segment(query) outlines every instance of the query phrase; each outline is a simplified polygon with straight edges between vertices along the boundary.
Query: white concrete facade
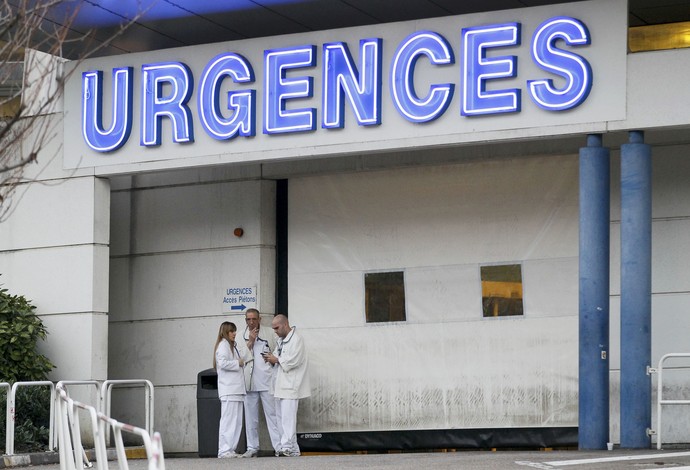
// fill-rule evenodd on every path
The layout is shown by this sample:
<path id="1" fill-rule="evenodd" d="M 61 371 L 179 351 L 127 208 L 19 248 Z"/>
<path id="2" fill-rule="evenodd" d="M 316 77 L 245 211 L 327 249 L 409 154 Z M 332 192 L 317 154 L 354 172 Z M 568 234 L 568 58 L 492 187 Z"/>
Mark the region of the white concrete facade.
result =
<path id="1" fill-rule="evenodd" d="M 195 391 L 197 373 L 211 366 L 212 348 L 219 323 L 228 317 L 241 327 L 243 316 L 223 313 L 221 304 L 223 289 L 239 285 L 257 285 L 261 312 L 275 313 L 276 179 L 288 179 L 289 319 L 302 330 L 310 352 L 313 396 L 300 405 L 298 432 L 323 432 L 577 425 L 578 349 L 578 146 L 585 146 L 585 133 L 604 132 L 604 144 L 613 147 L 611 226 L 611 437 L 617 442 L 619 347 L 619 218 L 618 148 L 628 130 L 645 129 L 653 152 L 653 363 L 666 352 L 689 352 L 690 264 L 690 137 L 690 49 L 629 55 L 625 58 L 624 115 L 608 120 L 482 131 L 480 137 L 441 135 L 436 146 L 429 126 L 420 132 L 421 145 L 409 152 L 404 147 L 413 138 L 393 129 L 381 141 L 343 143 L 342 155 L 331 147 L 301 147 L 282 162 L 279 149 L 270 149 L 270 162 L 233 163 L 214 154 L 192 158 L 64 170 L 60 141 L 42 153 L 46 168 L 31 173 L 46 184 L 27 184 L 11 218 L 0 227 L 0 284 L 33 300 L 50 333 L 43 350 L 57 366 L 52 379 L 148 378 L 156 384 L 156 429 L 162 432 L 167 452 L 194 452 L 197 448 Z M 482 319 L 479 265 L 507 262 L 523 265 L 525 316 L 517 318 Z M 408 321 L 389 324 L 365 324 L 363 273 L 390 269 L 405 271 Z M 689 412 L 674 410 L 664 433 L 669 442 L 690 442 Z M 123 392 L 116 399 L 115 414 L 137 424 L 141 417 L 136 399 Z M 690 395 L 690 368 L 682 367 L 671 377 L 673 393 Z M 66 115 L 66 125 L 74 130 L 73 116 Z M 242 238 L 232 234 L 237 227 L 244 229 Z M 260 151 L 248 151 L 254 161 Z"/>

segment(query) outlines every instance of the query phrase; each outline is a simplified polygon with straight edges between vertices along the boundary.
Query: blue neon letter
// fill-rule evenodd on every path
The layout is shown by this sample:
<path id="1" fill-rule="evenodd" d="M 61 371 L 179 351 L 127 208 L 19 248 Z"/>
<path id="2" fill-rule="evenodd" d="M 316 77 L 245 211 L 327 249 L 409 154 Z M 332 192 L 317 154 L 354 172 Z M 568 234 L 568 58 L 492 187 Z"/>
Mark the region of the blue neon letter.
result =
<path id="1" fill-rule="evenodd" d="M 346 44 L 341 42 L 323 44 L 323 107 L 322 128 L 342 128 L 344 124 L 344 97 L 346 93 L 352 106 L 359 125 L 376 125 L 381 123 L 380 99 L 381 81 L 381 39 L 362 39 L 360 45 L 361 77 L 358 71 L 353 65 L 353 61 Z"/>
<path id="2" fill-rule="evenodd" d="M 491 48 L 520 45 L 521 25 L 517 23 L 508 23 L 497 25 L 463 28 L 462 33 L 464 48 L 464 63 L 463 100 L 460 114 L 467 116 L 516 112 L 520 111 L 521 101 L 520 89 L 510 89 L 490 91 L 486 91 L 486 84 L 488 80 L 505 78 L 514 78 L 517 74 L 517 56 L 508 56 L 487 58 L 487 49 Z"/>
<path id="3" fill-rule="evenodd" d="M 141 126 L 141 146 L 156 146 L 161 144 L 160 130 L 162 118 L 169 117 L 173 125 L 173 133 L 172 140 L 176 143 L 193 142 L 192 116 L 187 104 L 193 90 L 193 78 L 190 70 L 185 64 L 177 62 L 149 64 L 142 65 L 142 97 Z"/>
<path id="4" fill-rule="evenodd" d="M 534 60 L 541 68 L 564 78 L 565 86 L 559 89 L 554 86 L 552 79 L 531 80 L 527 82 L 529 87 L 530 96 L 537 105 L 545 110 L 560 111 L 576 107 L 586 99 L 592 87 L 592 72 L 590 64 L 581 56 L 556 48 L 556 42 L 562 38 L 567 46 L 579 46 L 591 44 L 591 39 L 587 27 L 579 20 L 566 17 L 555 17 L 545 22 L 535 31 L 532 46 L 532 56 Z"/>
<path id="5" fill-rule="evenodd" d="M 232 139 L 238 135 L 245 136 L 255 136 L 255 90 L 239 91 L 230 91 L 227 95 L 227 109 L 233 111 L 231 118 L 225 118 L 221 111 L 220 98 L 220 88 L 225 77 L 231 77 L 235 83 L 245 83 L 254 81 L 254 75 L 250 64 L 240 54 L 229 53 L 218 55 L 207 65 L 202 74 L 199 90 L 197 105 L 202 127 L 212 137 L 219 140 Z"/>
<path id="6" fill-rule="evenodd" d="M 391 68 L 390 85 L 394 105 L 404 118 L 412 122 L 427 122 L 435 119 L 442 115 L 450 103 L 454 88 L 453 84 L 430 85 L 429 92 L 425 98 L 421 99 L 417 96 L 414 87 L 414 71 L 418 58 L 422 55 L 426 55 L 433 65 L 442 65 L 454 63 L 453 52 L 445 38 L 435 32 L 421 31 L 410 35 L 400 44 L 395 54 Z"/>
<path id="7" fill-rule="evenodd" d="M 286 75 L 289 69 L 311 67 L 315 66 L 315 55 L 316 47 L 312 45 L 296 47 L 282 49 L 266 50 L 264 54 L 265 59 L 264 98 L 264 133 L 269 134 L 306 131 L 315 130 L 315 118 L 316 110 L 312 108 L 306 108 L 290 110 L 286 109 L 286 102 L 291 99 L 300 98 L 311 98 L 313 94 L 313 77 L 303 77 L 288 79 Z"/>
<path id="8" fill-rule="evenodd" d="M 82 76 L 82 130 L 85 141 L 90 148 L 100 152 L 107 152 L 116 150 L 126 143 L 130 134 L 132 125 L 132 80 L 133 70 L 130 66 L 122 68 L 114 68 L 112 74 L 113 90 L 111 126 L 107 130 L 103 128 L 102 119 L 102 86 L 103 80 L 101 71 L 94 71 L 84 72 Z"/>

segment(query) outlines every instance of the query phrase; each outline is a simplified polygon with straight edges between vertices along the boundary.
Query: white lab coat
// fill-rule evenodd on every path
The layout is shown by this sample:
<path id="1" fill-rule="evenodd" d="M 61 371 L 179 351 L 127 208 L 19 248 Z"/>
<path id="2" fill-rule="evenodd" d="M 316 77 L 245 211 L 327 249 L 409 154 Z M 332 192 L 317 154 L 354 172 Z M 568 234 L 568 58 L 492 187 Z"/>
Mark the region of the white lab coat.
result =
<path id="1" fill-rule="evenodd" d="M 269 390 L 272 381 L 273 369 L 270 365 L 266 363 L 260 355 L 255 356 L 248 348 L 246 343 L 249 338 L 249 331 L 246 327 L 240 339 L 239 337 L 237 343 L 239 352 L 245 363 L 244 372 L 247 391 L 262 391 Z M 274 351 L 276 347 L 276 336 L 271 328 L 261 325 L 259 329 L 259 334 L 254 346 L 260 341 L 268 344 L 269 351 Z M 261 372 L 266 380 L 259 380 L 259 382 L 264 382 L 264 386 L 256 381 L 254 375 Z"/>
<path id="2" fill-rule="evenodd" d="M 296 331 L 296 327 L 293 327 L 290 333 L 283 339 L 278 338 L 278 345 L 273 354 L 278 357 L 279 362 L 276 366 L 276 375 L 274 385 L 274 397 L 282 399 L 299 399 L 309 397 L 311 393 L 310 381 L 308 371 L 308 359 L 304 342 L 302 338 Z"/>
<path id="3" fill-rule="evenodd" d="M 227 340 L 222 340 L 219 344 L 215 352 L 216 362 L 216 368 L 218 376 L 218 393 L 219 397 L 230 395 L 246 395 L 246 390 L 243 369 L 239 364 L 239 354 L 236 350 L 233 356 L 230 344 Z"/>

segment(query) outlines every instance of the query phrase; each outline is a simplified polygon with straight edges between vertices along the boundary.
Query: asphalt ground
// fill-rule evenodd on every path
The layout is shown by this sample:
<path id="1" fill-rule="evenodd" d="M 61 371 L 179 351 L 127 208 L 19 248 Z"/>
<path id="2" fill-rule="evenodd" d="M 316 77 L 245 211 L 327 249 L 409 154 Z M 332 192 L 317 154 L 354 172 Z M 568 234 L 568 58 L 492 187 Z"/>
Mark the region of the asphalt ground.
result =
<path id="1" fill-rule="evenodd" d="M 165 470 L 226 470 L 234 468 L 253 470 L 334 470 L 356 469 L 379 470 L 406 469 L 434 470 L 439 469 L 532 469 L 615 470 L 624 469 L 647 470 L 666 468 L 681 470 L 690 470 L 690 452 L 686 449 L 662 450 L 631 450 L 615 449 L 611 451 L 579 451 L 575 450 L 535 451 L 471 451 L 416 453 L 304 455 L 299 457 L 282 457 L 266 456 L 248 459 L 185 458 L 169 456 L 165 459 Z M 128 461 L 130 470 L 146 470 L 149 464 L 145 459 Z M 59 470 L 58 463 L 33 467 L 43 470 Z M 115 460 L 108 463 L 110 469 L 120 468 Z"/>

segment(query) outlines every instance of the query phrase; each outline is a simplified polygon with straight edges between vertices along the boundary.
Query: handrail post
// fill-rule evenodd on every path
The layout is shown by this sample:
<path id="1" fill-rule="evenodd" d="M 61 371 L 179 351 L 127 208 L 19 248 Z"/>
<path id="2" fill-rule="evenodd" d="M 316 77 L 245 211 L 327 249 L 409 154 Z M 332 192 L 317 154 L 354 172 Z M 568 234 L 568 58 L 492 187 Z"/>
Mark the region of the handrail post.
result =
<path id="1" fill-rule="evenodd" d="M 101 385 L 101 401 L 100 412 L 107 416 L 111 416 L 111 406 L 112 390 L 115 385 L 143 385 L 145 390 L 145 401 L 144 405 L 145 409 L 145 423 L 144 427 L 149 434 L 153 433 L 154 421 L 154 385 L 149 379 L 114 379 L 103 381 Z M 105 435 L 106 441 L 110 441 L 110 429 L 108 428 Z"/>
<path id="2" fill-rule="evenodd" d="M 7 388 L 6 405 L 6 433 L 5 452 L 8 456 L 7 451 L 9 444 L 10 435 L 8 427 L 9 427 L 10 415 L 10 384 L 6 382 L 0 382 L 0 388 Z"/>
<path id="3" fill-rule="evenodd" d="M 121 423 L 98 411 L 95 407 L 78 402 L 70 398 L 63 388 L 63 384 L 59 384 L 57 391 L 59 395 L 57 399 L 59 412 L 58 421 L 60 428 L 60 470 L 77 470 L 82 464 L 81 455 L 83 451 L 81 443 L 79 424 L 76 412 L 78 408 L 88 411 L 91 418 L 96 454 L 96 470 L 108 470 L 105 440 L 105 430 L 110 428 L 114 431 L 116 448 L 119 468 L 126 470 L 128 465 L 122 437 L 122 431 L 138 435 L 143 441 L 148 461 L 148 468 L 152 470 L 165 470 L 162 441 L 159 433 L 155 433 L 152 437 L 146 429 Z M 138 383 L 147 382 L 147 395 L 152 394 L 152 383 L 145 381 L 130 381 L 126 383 Z M 104 391 L 110 389 L 113 384 L 103 386 Z M 71 434 L 67 425 L 67 421 L 71 422 Z M 101 406 L 108 406 L 101 399 Z M 67 450 L 71 445 L 73 453 Z M 152 422 L 147 416 L 147 424 Z M 105 398 L 106 394 L 101 394 L 101 398 Z M 74 455 L 73 459 L 69 456 Z"/>
<path id="4" fill-rule="evenodd" d="M 53 418 L 54 412 L 55 384 L 50 381 L 23 381 L 13 383 L 8 395 L 8 403 L 6 425 L 6 430 L 7 434 L 6 439 L 6 455 L 14 455 L 14 438 L 15 426 L 16 404 L 16 393 L 19 387 L 24 386 L 50 386 L 51 390 L 51 396 L 49 414 L 49 442 L 48 444 L 49 450 L 53 450 L 53 428 L 54 422 Z"/>
<path id="5" fill-rule="evenodd" d="M 661 419 L 662 401 L 663 385 L 662 387 L 663 379 L 663 363 L 666 358 L 668 354 L 663 356 L 659 361 L 657 373 L 658 374 L 657 385 L 657 416 L 656 441 L 657 449 L 660 450 L 661 448 Z"/>
<path id="6" fill-rule="evenodd" d="M 10 456 L 14 455 L 14 440 L 15 418 L 15 400 L 14 396 L 16 391 L 15 383 L 8 392 L 7 403 L 6 430 L 6 450 L 5 448 L 6 455 Z"/>
<path id="7" fill-rule="evenodd" d="M 661 449 L 662 443 L 662 405 L 690 405 L 690 399 L 682 400 L 663 400 L 663 365 L 666 360 L 670 358 L 677 358 L 681 357 L 690 358 L 690 353 L 668 353 L 660 358 L 658 367 L 656 372 L 658 373 L 657 392 L 657 424 L 656 429 L 657 449 Z"/>

